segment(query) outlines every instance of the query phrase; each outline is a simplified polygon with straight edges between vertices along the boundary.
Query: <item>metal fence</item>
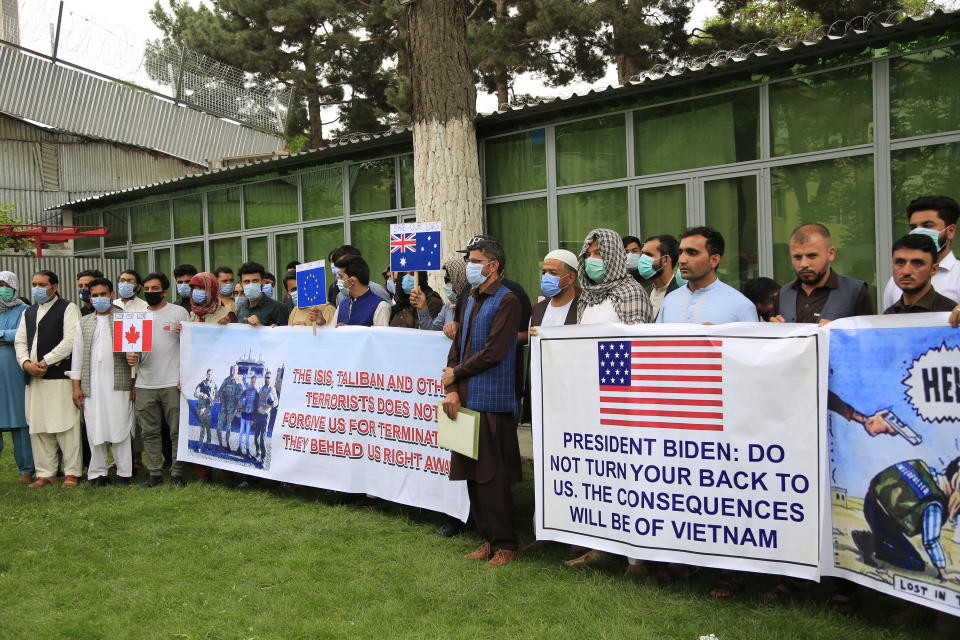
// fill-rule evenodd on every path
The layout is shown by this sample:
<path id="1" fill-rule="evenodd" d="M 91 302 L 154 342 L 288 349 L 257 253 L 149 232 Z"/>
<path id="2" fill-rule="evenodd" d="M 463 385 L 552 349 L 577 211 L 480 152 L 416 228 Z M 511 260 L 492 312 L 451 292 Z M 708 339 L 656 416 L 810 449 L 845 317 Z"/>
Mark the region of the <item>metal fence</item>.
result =
<path id="1" fill-rule="evenodd" d="M 21 290 L 18 294 L 30 300 L 30 282 L 32 274 L 39 270 L 49 270 L 57 274 L 60 282 L 59 290 L 63 298 L 76 303 L 80 303 L 76 287 L 76 275 L 84 270 L 97 269 L 104 273 L 106 277 L 115 280 L 123 270 L 131 267 L 127 260 L 119 259 L 56 257 L 40 258 L 0 255 L 0 271 L 12 271 L 19 278 Z"/>
<path id="2" fill-rule="evenodd" d="M 0 0 L 0 43 L 14 46 L 51 61 L 130 86 L 174 101 L 273 134 L 283 134 L 293 97 L 293 87 L 279 83 L 266 86 L 255 81 L 253 74 L 200 53 L 160 39 L 152 40 L 125 27 L 104 25 L 74 9 L 77 5 L 58 0 L 10 0 Z"/>

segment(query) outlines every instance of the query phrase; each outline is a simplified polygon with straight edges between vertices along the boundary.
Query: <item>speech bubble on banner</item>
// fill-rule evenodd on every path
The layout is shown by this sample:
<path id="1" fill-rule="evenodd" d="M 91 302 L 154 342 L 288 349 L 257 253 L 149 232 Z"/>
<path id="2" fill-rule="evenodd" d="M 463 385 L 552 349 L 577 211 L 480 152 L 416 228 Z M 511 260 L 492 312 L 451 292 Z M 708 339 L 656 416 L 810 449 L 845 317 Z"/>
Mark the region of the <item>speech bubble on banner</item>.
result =
<path id="1" fill-rule="evenodd" d="M 924 421 L 938 423 L 946 421 L 953 422 L 960 422 L 960 347 L 949 347 L 943 342 L 940 347 L 931 348 L 914 360 L 907 376 L 903 383 L 907 388 L 906 395 L 910 403 Z"/>

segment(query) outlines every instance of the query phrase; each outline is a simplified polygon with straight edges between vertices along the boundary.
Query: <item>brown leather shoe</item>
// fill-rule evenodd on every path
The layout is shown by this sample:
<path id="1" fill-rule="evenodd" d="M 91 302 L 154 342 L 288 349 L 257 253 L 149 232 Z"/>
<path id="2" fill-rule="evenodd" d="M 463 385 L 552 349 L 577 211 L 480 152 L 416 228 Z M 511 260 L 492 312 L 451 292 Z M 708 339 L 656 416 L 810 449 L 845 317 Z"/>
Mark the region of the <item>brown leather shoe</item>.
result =
<path id="1" fill-rule="evenodd" d="M 38 477 L 35 481 L 28 485 L 27 484 L 27 488 L 39 488 L 44 486 L 56 484 L 54 478 L 42 477 Z"/>
<path id="2" fill-rule="evenodd" d="M 491 546 L 488 541 L 484 541 L 475 551 L 464 555 L 464 559 L 471 559 L 488 560 L 491 555 Z"/>
<path id="3" fill-rule="evenodd" d="M 503 549 L 498 549 L 488 563 L 489 566 L 494 567 L 502 566 L 507 564 L 521 555 L 518 551 Z"/>
<path id="4" fill-rule="evenodd" d="M 27 485 L 32 484 L 33 480 L 32 474 L 28 473 L 20 474 L 17 480 L 18 484 Z"/>
<path id="5" fill-rule="evenodd" d="M 79 483 L 79 477 L 71 475 L 67 475 L 61 485 L 62 488 L 76 488 Z"/>

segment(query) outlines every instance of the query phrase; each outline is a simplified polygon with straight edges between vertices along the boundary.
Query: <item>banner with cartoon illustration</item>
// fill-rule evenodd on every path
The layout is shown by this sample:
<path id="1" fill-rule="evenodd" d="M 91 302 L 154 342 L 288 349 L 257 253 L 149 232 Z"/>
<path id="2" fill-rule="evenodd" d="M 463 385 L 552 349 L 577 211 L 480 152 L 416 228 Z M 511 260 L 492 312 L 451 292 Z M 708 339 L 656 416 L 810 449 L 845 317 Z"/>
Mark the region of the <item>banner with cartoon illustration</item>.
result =
<path id="1" fill-rule="evenodd" d="M 826 396 L 824 336 L 812 325 L 740 323 L 712 326 L 680 324 L 598 325 L 540 328 L 531 355 L 537 539 L 568 543 L 647 560 L 771 573 L 818 579 L 822 564 L 820 539 L 827 502 L 821 488 L 826 475 L 822 406 Z"/>
<path id="2" fill-rule="evenodd" d="M 879 316 L 840 320 L 829 325 L 830 340 L 828 417 L 832 527 L 826 531 L 824 557 L 833 559 L 830 573 L 898 597 L 960 616 L 960 527 L 957 520 L 960 507 L 960 331 L 946 325 L 946 314 L 924 314 L 920 316 Z"/>
<path id="3" fill-rule="evenodd" d="M 466 521 L 470 504 L 465 483 L 448 480 L 450 452 L 437 446 L 436 425 L 438 405 L 444 395 L 440 377 L 451 342 L 440 332 L 385 328 L 348 327 L 313 329 L 305 327 L 257 328 L 238 324 L 214 325 L 183 323 L 181 334 L 181 402 L 178 459 L 263 478 L 345 492 L 364 493 L 402 504 L 443 512 Z"/>

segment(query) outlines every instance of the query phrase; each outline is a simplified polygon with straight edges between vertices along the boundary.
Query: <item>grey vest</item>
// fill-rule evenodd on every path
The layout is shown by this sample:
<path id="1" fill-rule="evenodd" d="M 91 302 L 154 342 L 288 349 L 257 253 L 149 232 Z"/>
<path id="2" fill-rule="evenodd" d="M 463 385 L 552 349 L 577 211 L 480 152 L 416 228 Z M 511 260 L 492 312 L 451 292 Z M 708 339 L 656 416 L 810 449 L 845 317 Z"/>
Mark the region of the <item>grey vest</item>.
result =
<path id="1" fill-rule="evenodd" d="M 833 320 L 854 316 L 856 309 L 856 303 L 861 291 L 866 284 L 862 281 L 837 273 L 838 285 L 836 289 L 831 290 L 821 314 L 822 318 Z M 778 304 L 779 310 L 785 322 L 796 322 L 797 310 L 798 282 L 794 280 L 781 287 Z"/>
<path id="2" fill-rule="evenodd" d="M 81 318 L 80 323 L 81 335 L 75 339 L 83 339 L 83 347 L 81 373 L 81 389 L 85 398 L 90 396 L 91 353 L 93 336 L 97 323 L 98 314 L 89 314 Z M 114 352 L 114 383 L 113 390 L 118 391 L 129 391 L 132 386 L 131 367 L 127 364 L 125 352 Z M 112 315 L 119 310 L 111 306 L 107 324 L 109 328 L 109 340 L 113 343 L 113 322 Z"/>

